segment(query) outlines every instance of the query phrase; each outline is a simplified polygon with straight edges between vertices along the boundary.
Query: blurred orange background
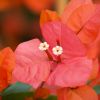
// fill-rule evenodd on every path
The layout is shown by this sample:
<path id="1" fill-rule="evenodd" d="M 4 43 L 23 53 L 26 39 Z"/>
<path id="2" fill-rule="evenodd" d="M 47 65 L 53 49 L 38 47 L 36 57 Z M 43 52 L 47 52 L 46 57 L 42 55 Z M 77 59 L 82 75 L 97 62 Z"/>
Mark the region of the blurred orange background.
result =
<path id="1" fill-rule="evenodd" d="M 0 0 L 0 48 L 4 48 L 5 46 L 9 46 L 14 50 L 19 43 L 36 37 L 41 39 L 39 24 L 39 16 L 42 10 L 45 9 L 54 9 L 55 5 L 55 0 Z"/>

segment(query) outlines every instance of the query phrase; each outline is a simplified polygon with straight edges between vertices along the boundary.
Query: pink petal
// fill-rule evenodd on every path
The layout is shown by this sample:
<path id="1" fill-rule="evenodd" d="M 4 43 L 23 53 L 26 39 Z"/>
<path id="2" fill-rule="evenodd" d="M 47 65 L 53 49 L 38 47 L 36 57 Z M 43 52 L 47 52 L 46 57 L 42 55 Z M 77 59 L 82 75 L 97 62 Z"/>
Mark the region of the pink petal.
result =
<path id="1" fill-rule="evenodd" d="M 57 41 L 59 40 L 59 34 L 62 34 L 60 33 L 61 31 L 61 25 L 59 21 L 51 21 L 53 22 L 49 22 L 43 25 L 41 29 L 42 29 L 42 34 L 45 40 L 49 43 L 51 48 L 57 45 Z"/>
<path id="2" fill-rule="evenodd" d="M 45 39 L 50 45 L 50 50 L 57 45 L 57 41 L 59 41 L 60 44 L 61 42 L 61 47 L 62 45 L 64 51 L 63 56 L 74 56 L 72 55 L 77 56 L 75 55 L 80 56 L 81 56 L 85 55 L 86 51 L 85 52 L 85 48 L 84 46 L 72 30 L 70 30 L 67 26 L 62 23 L 58 21 L 52 21 L 54 22 L 49 22 L 43 26 L 42 31 L 43 29 L 43 35 Z"/>
<path id="3" fill-rule="evenodd" d="M 92 0 L 71 0 L 67 6 L 66 6 L 64 11 L 61 17 L 61 18 L 64 23 L 66 23 L 68 19 L 75 10 L 79 7 L 86 4 L 92 4 Z"/>
<path id="4" fill-rule="evenodd" d="M 13 82 L 19 81 L 22 82 L 32 85 L 35 89 L 36 88 L 44 81 L 45 81 L 49 74 L 50 70 L 50 63 L 47 56 L 45 52 L 40 51 L 39 48 L 38 49 L 40 43 L 41 43 L 38 39 L 34 39 L 34 40 L 29 41 L 21 44 L 19 45 L 15 52 L 16 58 L 16 66 L 13 72 Z"/>
<path id="5" fill-rule="evenodd" d="M 57 59 L 55 55 L 54 57 L 54 54 L 52 52 L 52 48 L 56 46 L 58 41 L 59 41 L 59 37 L 61 33 L 61 22 L 59 21 L 51 21 L 53 22 L 49 22 L 45 24 L 41 27 L 42 31 L 42 34 L 46 42 L 48 42 L 49 46 L 50 44 L 49 51 L 53 58 L 54 59 L 56 60 Z"/>
<path id="6" fill-rule="evenodd" d="M 25 56 L 29 58 L 34 61 L 35 59 L 37 61 L 37 57 L 38 58 L 41 60 L 48 60 L 48 57 L 46 53 L 42 51 L 39 50 L 39 46 L 41 42 L 37 39 L 33 39 L 33 40 L 28 41 L 20 44 L 17 48 L 15 52 L 16 56 L 19 56 L 20 54 Z M 34 57 L 35 55 L 35 58 Z"/>
<path id="7" fill-rule="evenodd" d="M 61 46 L 63 47 L 63 51 L 62 58 L 69 57 L 75 57 L 73 56 L 77 57 L 78 55 L 78 57 L 83 56 L 85 56 L 86 52 L 86 48 L 85 47 L 81 42 L 74 32 L 67 27 L 66 25 L 62 24 L 61 25 L 61 34 L 60 38 Z"/>
<path id="8" fill-rule="evenodd" d="M 56 68 L 49 78 L 47 82 L 47 84 L 55 86 L 66 87 L 75 87 L 80 86 L 86 84 L 86 83 L 88 80 L 92 70 L 92 64 L 91 60 L 86 59 L 88 58 L 83 57 L 79 58 L 81 57 L 77 58 L 73 58 L 65 61 L 60 64 L 59 63 L 57 68 L 56 66 Z"/>

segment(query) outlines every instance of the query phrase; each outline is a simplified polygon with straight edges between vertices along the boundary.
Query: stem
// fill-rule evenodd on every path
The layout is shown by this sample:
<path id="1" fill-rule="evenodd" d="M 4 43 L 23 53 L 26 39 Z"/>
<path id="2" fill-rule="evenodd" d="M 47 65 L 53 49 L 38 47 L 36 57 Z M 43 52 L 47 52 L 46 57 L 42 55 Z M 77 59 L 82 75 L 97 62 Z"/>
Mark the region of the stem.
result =
<path id="1" fill-rule="evenodd" d="M 49 60 L 53 60 L 53 58 L 47 49 L 46 52 L 48 56 Z"/>

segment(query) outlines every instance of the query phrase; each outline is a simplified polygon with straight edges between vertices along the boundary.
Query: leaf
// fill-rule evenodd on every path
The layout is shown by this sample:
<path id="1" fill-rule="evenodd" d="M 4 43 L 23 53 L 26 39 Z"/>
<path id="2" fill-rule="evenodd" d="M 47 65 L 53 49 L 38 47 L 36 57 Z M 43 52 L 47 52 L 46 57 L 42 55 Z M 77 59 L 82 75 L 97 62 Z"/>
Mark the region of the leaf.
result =
<path id="1" fill-rule="evenodd" d="M 2 96 L 3 100 L 24 100 L 25 98 L 25 97 L 29 96 L 33 96 L 33 92 L 31 91 L 32 87 L 26 84 L 20 83 L 19 82 L 17 83 L 12 85 L 6 89 L 2 92 Z"/>
<path id="2" fill-rule="evenodd" d="M 94 87 L 94 91 L 95 90 L 97 94 L 100 94 L 100 85 L 98 85 Z"/>
<path id="3" fill-rule="evenodd" d="M 29 92 L 29 91 L 32 87 L 29 85 L 17 82 L 18 83 L 16 83 L 12 85 L 2 92 L 3 96 L 9 95 L 13 93 L 14 94 L 18 93 L 22 93 Z"/>

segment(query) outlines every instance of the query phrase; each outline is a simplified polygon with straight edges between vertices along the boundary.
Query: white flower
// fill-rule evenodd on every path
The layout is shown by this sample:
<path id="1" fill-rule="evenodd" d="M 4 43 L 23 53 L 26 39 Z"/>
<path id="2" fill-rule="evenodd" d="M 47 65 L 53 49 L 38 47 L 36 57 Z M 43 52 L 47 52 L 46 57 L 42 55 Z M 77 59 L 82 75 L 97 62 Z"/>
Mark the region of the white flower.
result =
<path id="1" fill-rule="evenodd" d="M 53 54 L 58 56 L 62 54 L 63 52 L 63 48 L 61 46 L 57 46 L 52 49 L 53 53 Z"/>
<path id="2" fill-rule="evenodd" d="M 45 51 L 49 48 L 49 44 L 46 42 L 42 42 L 44 43 L 40 43 L 39 48 L 41 51 Z"/>

